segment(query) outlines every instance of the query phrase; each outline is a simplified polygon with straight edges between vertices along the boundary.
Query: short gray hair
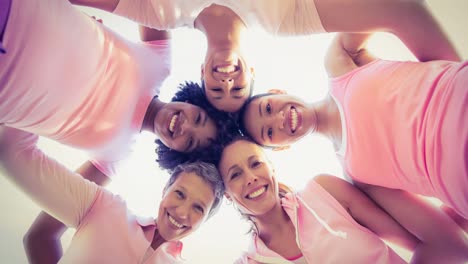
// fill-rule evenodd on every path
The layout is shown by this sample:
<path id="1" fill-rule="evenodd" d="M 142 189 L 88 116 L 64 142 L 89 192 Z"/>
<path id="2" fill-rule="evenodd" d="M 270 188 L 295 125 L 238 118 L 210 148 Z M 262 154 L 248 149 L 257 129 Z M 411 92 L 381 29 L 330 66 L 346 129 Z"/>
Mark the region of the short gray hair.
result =
<path id="1" fill-rule="evenodd" d="M 210 209 L 208 213 L 208 218 L 215 214 L 219 209 L 222 200 L 224 195 L 224 184 L 220 175 L 215 165 L 205 162 L 198 161 L 194 162 L 180 164 L 174 168 L 169 179 L 166 184 L 163 192 L 165 193 L 168 188 L 175 182 L 182 172 L 189 173 L 194 173 L 196 174 L 209 184 L 213 191 L 215 198 L 213 204 Z"/>

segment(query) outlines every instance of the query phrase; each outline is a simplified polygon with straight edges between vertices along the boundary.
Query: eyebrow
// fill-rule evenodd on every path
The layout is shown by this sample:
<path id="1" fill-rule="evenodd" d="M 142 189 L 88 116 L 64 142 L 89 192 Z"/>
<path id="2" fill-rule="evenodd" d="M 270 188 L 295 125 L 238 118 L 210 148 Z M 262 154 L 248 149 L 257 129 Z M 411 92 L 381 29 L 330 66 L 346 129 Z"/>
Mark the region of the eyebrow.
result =
<path id="1" fill-rule="evenodd" d="M 236 164 L 233 165 L 228 169 L 227 173 L 228 175 L 230 171 L 239 166 Z"/>
<path id="2" fill-rule="evenodd" d="M 259 105 L 259 114 L 261 118 L 263 116 L 262 112 L 261 108 L 262 110 L 262 102 L 260 102 Z"/>
<path id="3" fill-rule="evenodd" d="M 200 203 L 202 207 L 206 210 L 207 206 L 202 200 L 198 199 L 194 199 L 196 203 Z M 183 190 L 186 194 L 187 196 L 189 193 L 189 192 L 184 186 L 180 185 L 179 186 L 181 190 L 182 188 L 182 192 Z"/>

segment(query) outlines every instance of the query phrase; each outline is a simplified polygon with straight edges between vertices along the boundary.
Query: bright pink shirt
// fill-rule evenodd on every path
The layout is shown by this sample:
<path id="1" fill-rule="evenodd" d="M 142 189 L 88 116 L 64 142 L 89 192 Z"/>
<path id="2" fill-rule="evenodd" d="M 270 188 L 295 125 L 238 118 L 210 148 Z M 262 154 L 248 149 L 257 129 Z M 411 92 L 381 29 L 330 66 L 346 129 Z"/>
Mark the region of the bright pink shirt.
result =
<path id="1" fill-rule="evenodd" d="M 346 174 L 354 180 L 364 183 L 405 190 L 411 192 L 439 198 L 468 219 L 468 62 L 433 61 L 429 62 L 400 62 L 377 60 L 351 71 L 344 75 L 330 80 L 330 91 L 340 110 L 343 129 L 343 140 L 341 148 L 337 154 L 342 162 Z"/>
<path id="2" fill-rule="evenodd" d="M 11 181 L 48 213 L 68 226 L 76 228 L 76 232 L 69 246 L 61 258 L 60 263 L 88 263 L 92 264 L 111 263 L 183 263 L 180 255 L 182 248 L 182 243 L 178 241 L 166 242 L 154 251 L 150 246 L 156 227 L 153 219 L 145 220 L 139 219 L 128 210 L 125 201 L 119 196 L 85 179 L 56 162 L 47 158 L 44 153 L 35 147 L 38 136 L 17 129 L 6 127 L 0 127 L 0 167 L 4 168 L 6 177 Z"/>
<path id="3" fill-rule="evenodd" d="M 153 96 L 158 94 L 163 82 L 170 72 L 170 52 L 168 40 L 144 43 L 134 43 L 125 39 L 75 8 L 68 1 L 52 0 L 42 1 L 13 1 L 3 43 L 8 52 L 0 56 L 0 123 L 39 135 L 79 149 L 86 150 L 93 159 L 96 166 L 106 175 L 112 176 L 114 169 L 114 162 L 124 159 L 131 150 L 132 143 L 140 132 L 144 115 Z"/>
<path id="4" fill-rule="evenodd" d="M 244 0 L 175 0 L 161 0 L 157 1 L 147 0 L 131 1 L 133 0 L 121 0 L 114 12 L 120 16 L 123 16 L 144 25 L 159 29 L 171 29 L 184 26 L 192 28 L 197 17 L 203 9 L 213 4 L 221 5 L 229 8 L 239 16 L 248 27 L 259 26 L 271 34 L 284 35 L 298 35 L 325 32 L 316 8 L 314 0 Z"/>
<path id="5" fill-rule="evenodd" d="M 282 206 L 292 221 L 296 229 L 296 241 L 307 263 L 360 263 L 364 264 L 387 263 L 406 263 L 374 233 L 357 223 L 339 203 L 315 181 L 311 180 L 300 193 L 289 193 L 281 200 Z M 258 236 L 252 235 L 252 242 L 248 251 L 235 263 L 253 263 L 289 264 L 293 263 L 268 248 Z"/>

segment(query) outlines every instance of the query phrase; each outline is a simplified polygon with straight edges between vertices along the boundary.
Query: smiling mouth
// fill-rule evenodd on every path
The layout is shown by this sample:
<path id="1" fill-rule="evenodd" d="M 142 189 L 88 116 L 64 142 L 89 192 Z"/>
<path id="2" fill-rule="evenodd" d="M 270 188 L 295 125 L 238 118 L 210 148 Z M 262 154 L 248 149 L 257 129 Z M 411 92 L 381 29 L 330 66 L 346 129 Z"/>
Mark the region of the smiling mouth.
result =
<path id="1" fill-rule="evenodd" d="M 248 199 L 254 199 L 260 196 L 266 192 L 267 188 L 267 186 L 264 186 L 260 188 L 253 192 L 252 192 L 245 196 Z"/>
<path id="2" fill-rule="evenodd" d="M 300 124 L 300 116 L 295 107 L 291 107 L 289 113 L 289 117 L 291 132 L 294 134 L 299 126 Z"/>
<path id="3" fill-rule="evenodd" d="M 232 64 L 232 65 L 217 66 L 213 68 L 213 71 L 219 73 L 230 74 L 235 72 L 239 70 L 241 68 L 237 65 Z"/>
<path id="4" fill-rule="evenodd" d="M 186 227 L 186 226 L 180 223 L 175 219 L 168 213 L 167 213 L 169 221 L 172 225 L 178 229 L 182 229 Z"/>
<path id="5" fill-rule="evenodd" d="M 176 113 L 172 116 L 172 117 L 169 123 L 168 129 L 171 134 L 172 135 L 173 135 L 176 129 L 177 122 L 179 118 L 180 114 L 180 112 Z"/>

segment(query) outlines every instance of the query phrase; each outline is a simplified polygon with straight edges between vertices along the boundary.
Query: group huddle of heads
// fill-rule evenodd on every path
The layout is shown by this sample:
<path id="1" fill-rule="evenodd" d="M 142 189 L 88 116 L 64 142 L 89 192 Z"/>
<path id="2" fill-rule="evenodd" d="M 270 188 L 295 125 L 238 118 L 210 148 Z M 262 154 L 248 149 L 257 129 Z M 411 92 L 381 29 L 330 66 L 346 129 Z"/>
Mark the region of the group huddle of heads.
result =
<path id="1" fill-rule="evenodd" d="M 157 146 L 156 152 L 158 157 L 157 162 L 162 169 L 169 171 L 173 176 L 180 173 L 180 168 L 189 164 L 196 164 L 195 167 L 201 165 L 212 169 L 206 170 L 195 170 L 196 174 L 210 184 L 215 200 L 209 212 L 210 217 L 217 209 L 224 194 L 231 200 L 231 198 L 226 190 L 231 180 L 231 171 L 226 169 L 227 164 L 232 167 L 238 166 L 235 162 L 247 164 L 243 170 L 256 170 L 262 166 L 267 176 L 265 182 L 269 182 L 263 191 L 275 197 L 289 191 L 287 187 L 276 182 L 271 164 L 264 156 L 262 147 L 269 146 L 276 146 L 272 140 L 272 133 L 277 133 L 272 128 L 267 126 L 269 115 L 273 115 L 272 107 L 284 107 L 276 111 L 282 115 L 284 120 L 284 109 L 290 112 L 296 109 L 290 104 L 295 100 L 284 100 L 281 95 L 276 97 L 271 93 L 256 95 L 245 98 L 244 103 L 237 112 L 228 113 L 217 109 L 209 102 L 202 86 L 192 82 L 187 82 L 180 85 L 178 90 L 172 99 L 172 102 L 186 102 L 200 107 L 214 123 L 216 128 L 215 137 L 208 138 L 209 144 L 201 145 L 191 151 L 179 151 L 169 148 L 160 140 L 156 140 Z M 245 208 L 238 208 L 242 215 L 249 220 L 252 212 Z M 247 199 L 244 204 L 248 204 L 249 197 L 237 197 L 236 201 Z M 262 124 L 262 136 L 257 132 L 258 124 Z M 291 124 L 296 125 L 297 121 L 293 122 L 289 120 L 288 129 L 291 129 Z M 172 175 L 168 185 L 170 186 L 175 180 Z M 256 118 L 253 122 L 247 123 L 247 118 Z M 254 158 L 249 162 L 248 157 L 250 152 Z M 257 119 L 260 111 L 262 121 Z M 237 161 L 229 157 L 238 157 Z M 238 154 L 234 151 L 244 152 Z M 251 123 L 256 124 L 252 127 Z"/>

